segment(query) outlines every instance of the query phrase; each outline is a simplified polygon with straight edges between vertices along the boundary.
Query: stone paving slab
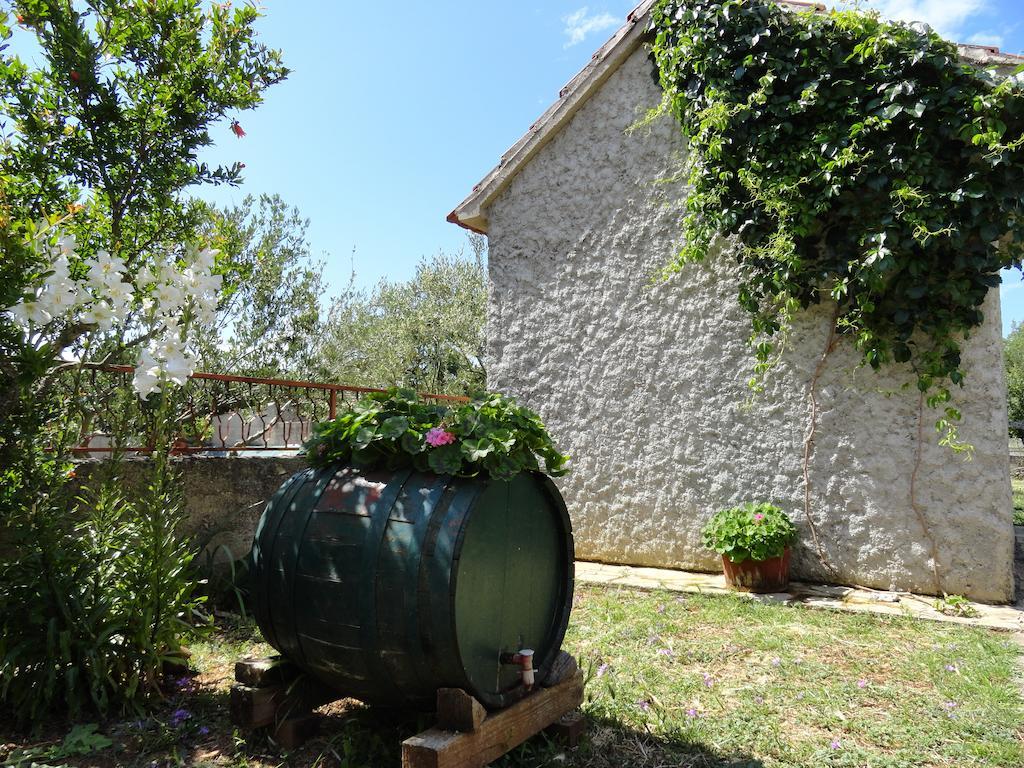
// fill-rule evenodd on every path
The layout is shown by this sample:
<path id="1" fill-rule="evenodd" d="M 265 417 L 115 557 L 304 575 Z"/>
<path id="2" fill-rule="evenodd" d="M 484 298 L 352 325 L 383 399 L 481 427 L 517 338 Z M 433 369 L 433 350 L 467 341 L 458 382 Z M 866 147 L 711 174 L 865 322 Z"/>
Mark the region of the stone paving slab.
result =
<path id="1" fill-rule="evenodd" d="M 994 629 L 1024 632 L 1024 606 L 969 603 L 979 614 L 975 617 L 947 616 L 934 608 L 935 598 L 900 592 L 890 592 L 860 588 L 791 582 L 789 592 L 763 595 L 735 592 L 725 587 L 724 575 L 644 567 L 626 566 L 577 561 L 574 568 L 578 582 L 629 587 L 648 590 L 661 589 L 678 592 L 705 593 L 731 593 L 763 601 L 855 612 L 912 617 Z"/>

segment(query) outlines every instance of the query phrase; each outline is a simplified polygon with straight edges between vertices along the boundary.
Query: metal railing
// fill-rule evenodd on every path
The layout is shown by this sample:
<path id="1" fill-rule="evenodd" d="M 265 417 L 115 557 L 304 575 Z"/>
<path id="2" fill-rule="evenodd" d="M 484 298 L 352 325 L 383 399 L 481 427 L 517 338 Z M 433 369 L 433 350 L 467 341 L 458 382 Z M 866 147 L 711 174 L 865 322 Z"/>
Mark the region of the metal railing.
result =
<path id="1" fill-rule="evenodd" d="M 311 437 L 315 424 L 336 416 L 340 408 L 350 405 L 368 393 L 380 393 L 383 389 L 318 382 L 195 372 L 181 389 L 177 413 L 173 453 L 225 454 L 240 451 L 297 451 Z M 138 404 L 131 387 L 132 367 L 119 365 L 87 365 L 78 384 L 91 395 L 82 410 L 80 442 L 72 451 L 78 455 L 102 455 L 116 450 L 126 453 L 149 453 L 153 448 L 151 424 L 152 414 Z M 420 392 L 420 398 L 437 402 L 467 402 L 467 397 Z M 128 443 L 115 446 L 111 436 L 125 433 L 124 424 L 130 424 Z"/>

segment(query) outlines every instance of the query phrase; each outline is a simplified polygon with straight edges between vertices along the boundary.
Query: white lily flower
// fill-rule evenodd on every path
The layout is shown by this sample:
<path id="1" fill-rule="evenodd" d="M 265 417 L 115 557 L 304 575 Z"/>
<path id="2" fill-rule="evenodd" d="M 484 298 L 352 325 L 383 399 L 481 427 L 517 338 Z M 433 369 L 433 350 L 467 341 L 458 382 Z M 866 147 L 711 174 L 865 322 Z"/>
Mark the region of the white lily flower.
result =
<path id="1" fill-rule="evenodd" d="M 158 269 L 159 278 L 162 282 L 172 284 L 179 282 L 181 279 L 181 274 L 175 267 L 174 262 L 162 264 Z"/>
<path id="2" fill-rule="evenodd" d="M 42 326 L 49 322 L 52 318 L 50 313 L 36 301 L 24 301 L 12 307 L 7 310 L 13 315 L 17 323 L 23 327 L 27 328 L 33 326 Z"/>
<path id="3" fill-rule="evenodd" d="M 136 285 L 140 288 L 144 288 L 156 282 L 158 278 L 150 269 L 142 269 L 137 275 L 135 279 Z"/>
<path id="4" fill-rule="evenodd" d="M 158 358 L 165 360 L 183 356 L 185 353 L 185 342 L 181 341 L 180 337 L 176 335 L 167 335 L 158 340 L 155 340 L 151 346 L 152 353 Z"/>
<path id="5" fill-rule="evenodd" d="M 159 321 L 163 326 L 167 335 L 175 338 L 179 338 L 181 329 L 180 322 L 180 317 L 175 315 L 166 315 L 159 317 Z"/>
<path id="6" fill-rule="evenodd" d="M 216 322 L 217 316 L 215 307 L 212 308 L 204 305 L 197 305 L 195 312 L 196 318 L 202 325 L 212 325 Z"/>
<path id="7" fill-rule="evenodd" d="M 184 294 L 179 286 L 167 283 L 162 283 L 154 292 L 153 297 L 161 306 L 166 311 L 171 311 L 181 307 L 184 302 Z"/>
<path id="8" fill-rule="evenodd" d="M 200 292 L 202 288 L 204 277 L 203 273 L 197 271 L 190 267 L 182 271 L 182 284 L 186 287 L 193 293 Z"/>
<path id="9" fill-rule="evenodd" d="M 89 278 L 92 283 L 101 285 L 110 283 L 112 279 L 119 279 L 126 269 L 125 262 L 121 259 L 113 257 L 105 250 L 101 250 L 96 253 L 94 262 L 90 266 Z"/>
<path id="10" fill-rule="evenodd" d="M 134 295 L 131 284 L 117 280 L 105 286 L 105 294 L 113 303 L 129 305 Z"/>
<path id="11" fill-rule="evenodd" d="M 118 318 L 118 314 L 112 306 L 103 301 L 97 301 L 87 310 L 82 314 L 82 318 L 85 322 L 95 324 L 100 330 L 107 331 L 112 329 L 114 321 Z"/>
<path id="12" fill-rule="evenodd" d="M 201 289 L 203 293 L 217 293 L 221 289 L 223 282 L 223 275 L 217 274 L 204 275 L 201 282 Z"/>
<path id="13" fill-rule="evenodd" d="M 215 257 L 221 252 L 217 249 L 206 248 L 197 252 L 193 264 L 208 272 L 213 269 L 215 262 Z"/>
<path id="14" fill-rule="evenodd" d="M 139 361 L 136 367 L 133 379 L 133 387 L 143 401 L 147 400 L 151 393 L 160 391 L 160 380 L 162 372 L 160 365 L 148 350 L 141 350 Z"/>
<path id="15" fill-rule="evenodd" d="M 194 371 L 194 359 L 186 353 L 182 352 L 167 357 L 163 365 L 164 371 L 168 379 L 179 386 L 183 386 Z"/>
<path id="16" fill-rule="evenodd" d="M 66 257 L 62 255 L 54 259 L 51 265 L 53 274 L 48 277 L 46 281 L 53 281 L 60 282 L 70 280 L 70 263 Z"/>
<path id="17" fill-rule="evenodd" d="M 75 253 L 77 249 L 77 239 L 75 235 L 71 234 L 63 234 L 57 239 L 58 247 L 61 253 L 66 255 L 70 255 Z"/>
<path id="18" fill-rule="evenodd" d="M 47 283 L 37 302 L 54 317 L 69 312 L 81 301 L 88 300 L 89 296 L 79 285 L 68 281 L 63 281 L 55 283 Z"/>

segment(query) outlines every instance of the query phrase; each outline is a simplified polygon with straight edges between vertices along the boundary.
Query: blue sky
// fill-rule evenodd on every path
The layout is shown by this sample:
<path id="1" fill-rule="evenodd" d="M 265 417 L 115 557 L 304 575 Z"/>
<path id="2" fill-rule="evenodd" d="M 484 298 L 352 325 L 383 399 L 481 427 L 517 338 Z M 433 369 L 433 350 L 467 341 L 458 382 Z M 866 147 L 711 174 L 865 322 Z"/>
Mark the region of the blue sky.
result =
<path id="1" fill-rule="evenodd" d="M 625 19 L 635 0 L 518 2 L 436 0 L 432 2 L 396 0 L 383 6 L 339 0 L 267 0 L 259 27 L 266 43 L 282 50 L 285 62 L 293 71 L 288 80 L 270 90 L 262 108 L 238 116 L 248 136 L 236 140 L 225 123 L 215 134 L 216 145 L 203 157 L 209 162 L 245 162 L 246 183 L 239 189 L 218 188 L 203 195 L 219 203 L 239 202 L 246 193 L 278 193 L 311 220 L 309 236 L 315 253 L 327 255 L 327 279 L 334 289 L 344 284 L 354 263 L 358 284 L 367 287 L 383 277 L 406 279 L 422 256 L 461 248 L 466 242 L 464 232 L 444 218 L 556 98 L 559 90 Z M 950 39 L 998 46 L 1007 51 L 1024 53 L 1024 0 L 873 0 L 863 3 L 893 18 L 926 21 Z M 1024 318 L 1024 288 L 1016 275 L 1004 287 L 1004 324 Z"/>

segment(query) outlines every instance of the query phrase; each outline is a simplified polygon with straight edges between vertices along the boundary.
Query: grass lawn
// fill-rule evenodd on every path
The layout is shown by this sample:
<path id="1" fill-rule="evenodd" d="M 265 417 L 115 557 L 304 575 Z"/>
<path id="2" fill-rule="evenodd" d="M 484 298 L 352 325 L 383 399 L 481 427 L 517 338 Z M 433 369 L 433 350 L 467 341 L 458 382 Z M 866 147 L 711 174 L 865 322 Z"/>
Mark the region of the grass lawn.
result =
<path id="1" fill-rule="evenodd" d="M 1014 523 L 1017 525 L 1024 525 L 1024 480 L 1018 479 L 1011 479 L 1014 511 Z"/>
<path id="2" fill-rule="evenodd" d="M 539 737 L 495 765 L 507 766 L 568 765 L 600 768 L 842 766 L 898 767 L 911 766 L 1024 766 L 1024 710 L 1017 667 L 1022 649 L 1009 634 L 909 619 L 846 614 L 761 603 L 737 597 L 646 593 L 626 589 L 580 586 L 566 645 L 579 659 L 589 678 L 584 708 L 589 721 L 588 739 L 571 753 Z M 0 757 L 3 765 L 148 766 L 399 766 L 399 741 L 429 724 L 429 717 L 393 716 L 347 702 L 328 706 L 322 738 L 290 755 L 276 754 L 271 744 L 234 733 L 226 715 L 233 660 L 243 655 L 269 653 L 251 627 L 240 624 L 192 647 L 199 675 L 182 683 L 154 716 L 99 724 L 111 745 L 80 757 L 59 746 L 66 730 L 54 726 L 32 741 L 0 730 Z M 36 747 L 30 757 L 11 748 Z"/>

